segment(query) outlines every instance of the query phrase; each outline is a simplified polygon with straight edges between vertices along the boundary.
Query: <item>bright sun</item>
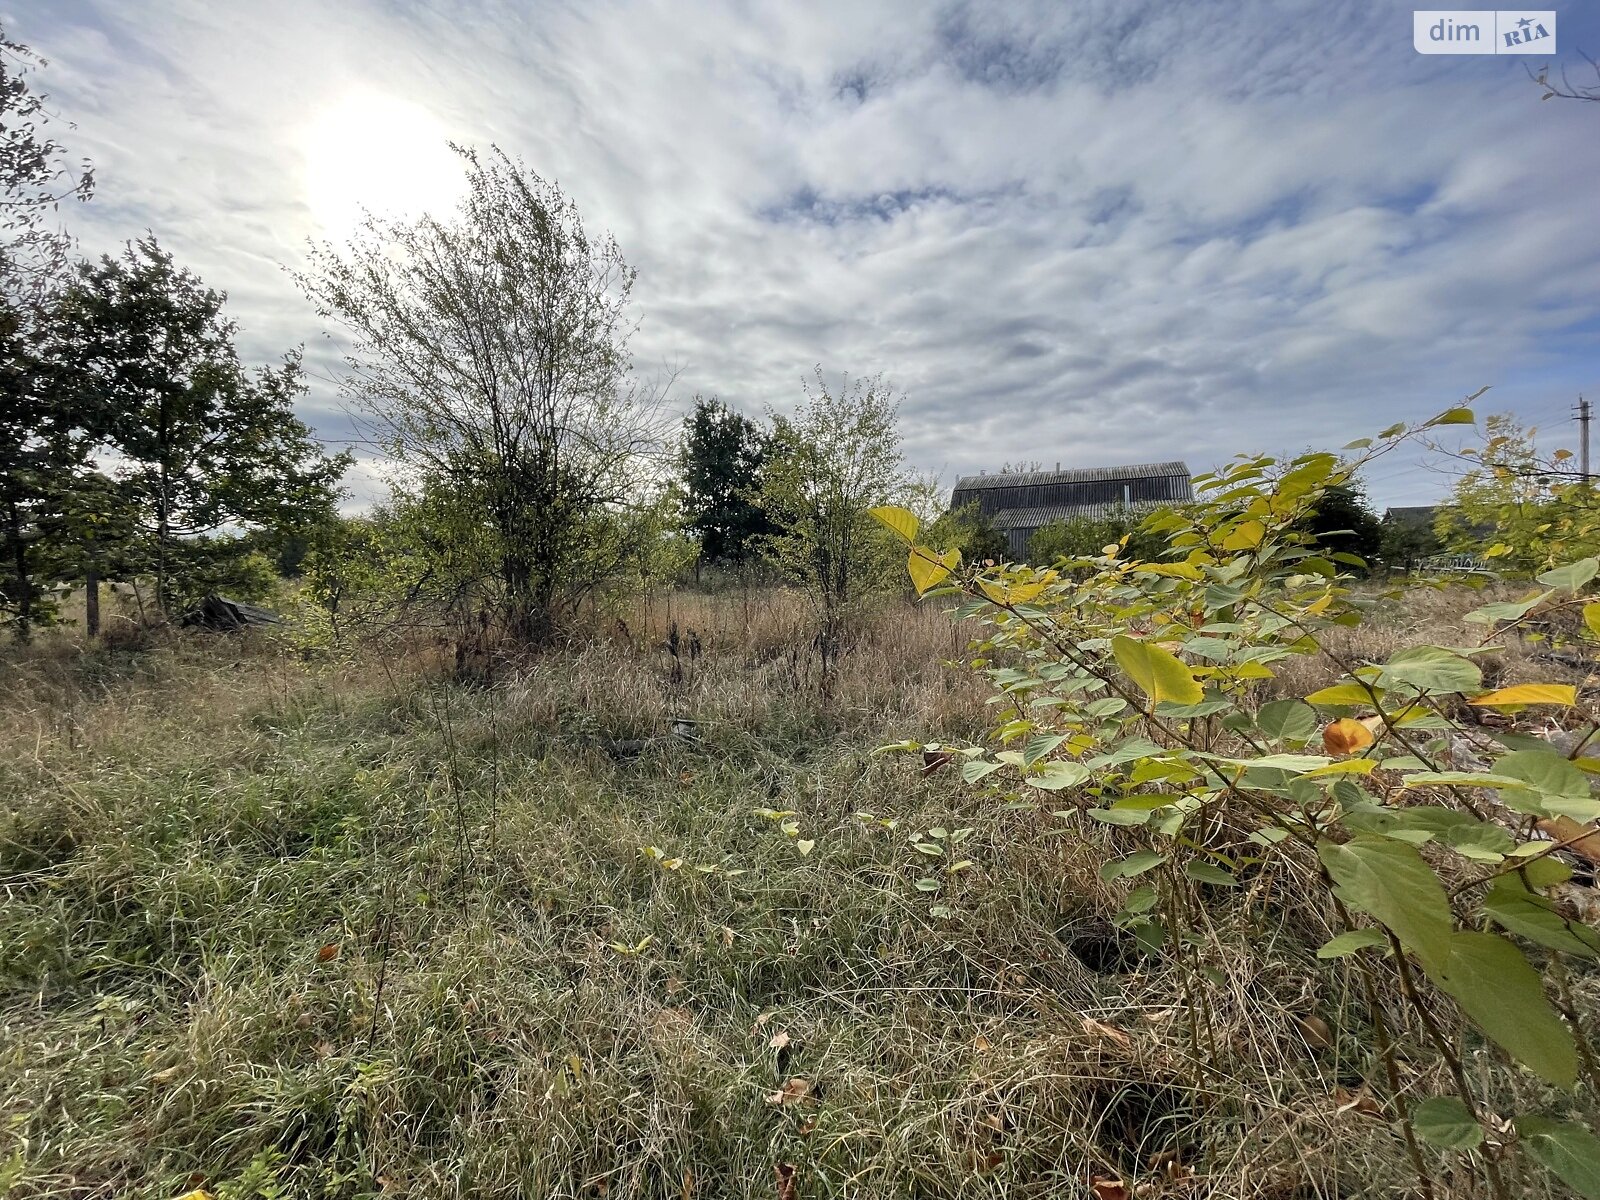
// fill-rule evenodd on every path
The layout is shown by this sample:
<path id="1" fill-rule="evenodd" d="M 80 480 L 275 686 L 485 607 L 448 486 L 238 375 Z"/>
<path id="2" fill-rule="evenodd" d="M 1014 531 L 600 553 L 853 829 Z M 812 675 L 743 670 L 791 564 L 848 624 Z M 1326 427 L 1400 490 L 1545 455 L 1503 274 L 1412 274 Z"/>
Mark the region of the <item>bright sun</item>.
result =
<path id="1" fill-rule="evenodd" d="M 367 90 L 346 94 L 319 112 L 308 128 L 305 137 L 305 197 L 320 237 L 336 241 L 346 239 L 359 225 L 363 207 L 381 216 L 417 216 L 424 212 L 444 213 L 461 194 L 464 179 L 459 158 L 447 146 L 448 133 L 441 122 L 420 105 Z"/>

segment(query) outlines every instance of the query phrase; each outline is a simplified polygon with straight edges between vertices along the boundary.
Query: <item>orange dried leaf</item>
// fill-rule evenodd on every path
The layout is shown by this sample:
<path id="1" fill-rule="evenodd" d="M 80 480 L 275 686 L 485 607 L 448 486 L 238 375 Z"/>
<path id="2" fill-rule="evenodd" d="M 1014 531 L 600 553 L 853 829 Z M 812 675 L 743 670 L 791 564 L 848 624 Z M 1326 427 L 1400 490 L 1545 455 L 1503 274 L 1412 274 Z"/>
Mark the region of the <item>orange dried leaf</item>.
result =
<path id="1" fill-rule="evenodd" d="M 1082 1023 L 1085 1032 L 1095 1036 L 1112 1042 L 1123 1047 L 1131 1047 L 1132 1039 L 1123 1031 L 1115 1027 L 1090 1018 L 1084 1018 Z"/>
<path id="2" fill-rule="evenodd" d="M 1128 1185 L 1119 1178 L 1096 1176 L 1092 1180 L 1090 1186 L 1096 1200 L 1131 1200 L 1132 1192 Z"/>
<path id="3" fill-rule="evenodd" d="M 339 953 L 340 948 L 338 943 L 334 942 L 330 942 L 321 946 L 317 952 L 316 958 L 319 963 L 325 963 L 336 957 Z"/>
<path id="4" fill-rule="evenodd" d="M 1333 1031 L 1328 1022 L 1319 1016 L 1313 1015 L 1294 1017 L 1296 1027 L 1305 1043 L 1315 1049 L 1332 1049 L 1335 1043 Z"/>
<path id="5" fill-rule="evenodd" d="M 801 1077 L 793 1077 L 787 1081 L 781 1089 L 771 1094 L 766 1098 L 769 1104 L 781 1106 L 796 1103 L 806 1098 L 810 1091 L 809 1081 Z"/>
<path id="6" fill-rule="evenodd" d="M 1004 1163 L 1004 1155 L 998 1152 L 984 1152 L 976 1150 L 967 1150 L 966 1159 L 968 1170 L 975 1174 L 988 1174 Z"/>
<path id="7" fill-rule="evenodd" d="M 1565 844 L 1567 849 L 1593 863 L 1600 864 L 1600 830 L 1580 823 L 1565 815 L 1559 815 L 1551 818 L 1541 819 L 1536 823 L 1539 829 L 1557 842 Z"/>
<path id="8" fill-rule="evenodd" d="M 1323 731 L 1323 746 L 1327 753 L 1334 756 L 1342 756 L 1351 754 L 1373 743 L 1374 739 L 1373 734 L 1362 722 L 1347 718 L 1342 718 L 1329 724 Z"/>
<path id="9" fill-rule="evenodd" d="M 1341 1114 L 1353 1111 L 1368 1116 L 1383 1117 L 1383 1108 L 1364 1085 L 1355 1091 L 1341 1086 L 1335 1088 L 1333 1095 L 1337 1112 Z"/>

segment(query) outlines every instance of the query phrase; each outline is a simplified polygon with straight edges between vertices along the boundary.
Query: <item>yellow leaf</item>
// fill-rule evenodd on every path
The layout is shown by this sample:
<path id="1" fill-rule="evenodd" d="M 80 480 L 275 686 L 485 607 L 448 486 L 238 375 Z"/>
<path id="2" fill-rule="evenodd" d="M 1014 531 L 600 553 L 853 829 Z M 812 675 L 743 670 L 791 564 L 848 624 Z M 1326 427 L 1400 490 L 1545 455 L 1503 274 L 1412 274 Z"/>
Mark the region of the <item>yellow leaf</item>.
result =
<path id="1" fill-rule="evenodd" d="M 1275 677 L 1274 672 L 1262 663 L 1251 661 L 1247 661 L 1239 665 L 1231 671 L 1234 677 L 1241 680 L 1268 679 Z"/>
<path id="2" fill-rule="evenodd" d="M 1376 759 L 1362 758 L 1351 758 L 1330 763 L 1307 772 L 1304 777 L 1309 778 L 1349 774 L 1369 774 L 1379 765 Z"/>
<path id="3" fill-rule="evenodd" d="M 196 1188 L 191 1191 L 178 1198 L 178 1200 L 214 1200 L 213 1196 L 203 1188 Z"/>
<path id="4" fill-rule="evenodd" d="M 1140 564 L 1134 568 L 1135 573 L 1162 576 L 1168 576 L 1196 580 L 1204 578 L 1202 571 L 1191 562 L 1174 563 Z"/>
<path id="5" fill-rule="evenodd" d="M 1303 610 L 1306 615 L 1318 616 L 1325 612 L 1332 602 L 1333 595 L 1330 591 Z"/>
<path id="6" fill-rule="evenodd" d="M 1121 549 L 1120 545 L 1116 543 L 1112 543 L 1102 547 L 1101 551 L 1103 555 L 1109 558 L 1116 558 Z"/>
<path id="7" fill-rule="evenodd" d="M 1041 581 L 1029 583 L 1021 583 L 1013 585 L 1008 589 L 1008 598 L 1010 603 L 1015 604 L 1028 603 L 1035 599 L 1044 591 L 1047 584 Z"/>
<path id="8" fill-rule="evenodd" d="M 1501 689 L 1473 698 L 1470 703 L 1475 706 L 1489 707 L 1531 705 L 1573 706 L 1577 703 L 1576 689 L 1569 685 L 1543 684 L 1524 684 Z"/>
<path id="9" fill-rule="evenodd" d="M 1119 665 L 1150 699 L 1153 704 L 1169 700 L 1182 704 L 1197 704 L 1203 699 L 1203 688 L 1185 664 L 1168 651 L 1156 645 L 1119 635 L 1112 639 L 1113 653 Z"/>
<path id="10" fill-rule="evenodd" d="M 1594 636 L 1600 637 L 1600 601 L 1585 605 L 1582 611 L 1585 625 Z"/>
<path id="11" fill-rule="evenodd" d="M 908 571 L 919 596 L 944 580 L 961 563 L 960 551 L 952 549 L 940 554 L 926 547 L 914 546 L 908 557 Z"/>
<path id="12" fill-rule="evenodd" d="M 1323 744 L 1326 751 L 1331 755 L 1339 756 L 1348 755 L 1371 744 L 1374 740 L 1373 734 L 1363 723 L 1347 718 L 1342 718 L 1329 724 L 1323 731 Z"/>
<path id="13" fill-rule="evenodd" d="M 909 510 L 896 506 L 882 506 L 869 509 L 869 514 L 907 543 L 913 542 L 919 529 L 919 521 Z"/>
<path id="14" fill-rule="evenodd" d="M 1241 523 L 1223 539 L 1222 545 L 1225 550 L 1252 550 L 1259 546 L 1264 539 L 1266 530 L 1262 522 L 1254 520 L 1248 520 Z"/>
<path id="15" fill-rule="evenodd" d="M 1370 705 L 1373 697 L 1360 683 L 1346 682 L 1322 689 L 1305 697 L 1310 704 L 1323 706 L 1352 705 Z M 1380 689 L 1378 695 L 1383 695 Z"/>
<path id="16" fill-rule="evenodd" d="M 981 592 L 990 600 L 996 604 L 1003 605 L 1008 602 L 1008 591 L 1003 584 L 980 577 L 975 581 Z"/>

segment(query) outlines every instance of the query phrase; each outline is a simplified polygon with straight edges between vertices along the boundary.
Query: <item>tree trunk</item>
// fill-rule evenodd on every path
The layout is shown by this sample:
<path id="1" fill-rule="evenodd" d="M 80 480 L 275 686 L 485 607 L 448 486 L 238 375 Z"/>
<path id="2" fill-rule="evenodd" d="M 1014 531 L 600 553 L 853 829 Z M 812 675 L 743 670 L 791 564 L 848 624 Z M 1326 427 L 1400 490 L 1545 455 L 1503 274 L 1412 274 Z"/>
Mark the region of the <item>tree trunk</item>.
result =
<path id="1" fill-rule="evenodd" d="M 87 635 L 90 639 L 98 637 L 100 632 L 100 578 L 97 570 L 92 568 L 86 572 L 85 583 L 85 626 Z"/>
<path id="2" fill-rule="evenodd" d="M 24 540 L 21 516 L 17 504 L 13 501 L 8 507 L 8 514 L 13 556 L 13 568 L 16 584 L 17 619 L 15 629 L 18 640 L 26 640 L 30 637 L 33 612 L 33 582 L 28 572 L 27 546 Z"/>

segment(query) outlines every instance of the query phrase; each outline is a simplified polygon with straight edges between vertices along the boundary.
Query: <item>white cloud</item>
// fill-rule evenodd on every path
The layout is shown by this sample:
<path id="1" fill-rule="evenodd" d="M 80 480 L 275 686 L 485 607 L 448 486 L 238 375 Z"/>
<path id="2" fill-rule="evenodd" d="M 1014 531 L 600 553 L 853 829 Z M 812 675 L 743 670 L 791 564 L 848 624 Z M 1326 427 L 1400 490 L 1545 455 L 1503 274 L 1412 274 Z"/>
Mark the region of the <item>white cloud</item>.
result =
<path id="1" fill-rule="evenodd" d="M 230 299 L 258 359 L 303 341 L 318 372 L 332 371 L 333 347 L 283 271 L 318 228 L 305 185 L 306 131 L 349 94 L 394 97 L 437 137 L 498 142 L 568 188 L 592 225 L 613 229 L 640 272 L 638 364 L 680 366 L 680 393 L 715 392 L 750 411 L 794 402 L 809 366 L 886 374 L 910 395 L 904 411 L 908 451 L 918 466 L 960 472 L 1019 458 L 1080 463 L 1185 457 L 1197 470 L 1236 450 L 1336 443 L 1495 382 L 1500 402 L 1555 413 L 1592 364 L 1600 235 L 1591 211 L 1600 158 L 1594 114 L 1577 105 L 1540 105 L 1533 85 L 1502 61 L 1426 59 L 1410 50 L 1409 10 L 1385 4 L 1146 4 L 697 6 L 609 0 L 570 5 L 380 3 L 225 5 L 188 0 L 75 0 L 10 28 L 55 60 L 45 78 L 60 110 L 80 123 L 71 145 L 96 159 L 102 194 L 75 221 L 87 248 L 104 249 L 147 228 Z M 1380 500 L 1427 500 L 1438 478 L 1387 467 L 1375 479 Z M 319 380 L 306 414 L 330 436 L 348 436 L 331 388 Z"/>

